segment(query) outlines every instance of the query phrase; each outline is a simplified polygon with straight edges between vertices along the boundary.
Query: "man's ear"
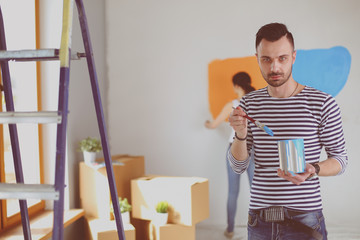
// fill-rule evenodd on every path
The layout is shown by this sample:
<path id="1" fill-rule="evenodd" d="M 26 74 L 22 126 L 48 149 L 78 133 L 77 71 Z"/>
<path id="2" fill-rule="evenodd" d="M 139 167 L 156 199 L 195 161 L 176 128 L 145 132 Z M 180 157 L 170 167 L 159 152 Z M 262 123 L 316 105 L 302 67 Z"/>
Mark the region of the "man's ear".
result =
<path id="1" fill-rule="evenodd" d="M 297 51 L 295 50 L 294 49 L 292 56 L 293 54 L 293 60 L 292 64 L 296 63 L 295 62 L 296 56 Z"/>

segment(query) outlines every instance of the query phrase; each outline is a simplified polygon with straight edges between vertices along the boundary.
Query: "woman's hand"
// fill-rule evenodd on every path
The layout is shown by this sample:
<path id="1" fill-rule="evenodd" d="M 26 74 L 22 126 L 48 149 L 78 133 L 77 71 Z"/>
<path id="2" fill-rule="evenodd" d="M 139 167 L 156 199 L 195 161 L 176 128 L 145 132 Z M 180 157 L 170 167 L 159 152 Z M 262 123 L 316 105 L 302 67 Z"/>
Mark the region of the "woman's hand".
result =
<path id="1" fill-rule="evenodd" d="M 206 120 L 205 124 L 204 124 L 206 128 L 211 129 L 211 121 L 210 120 Z"/>

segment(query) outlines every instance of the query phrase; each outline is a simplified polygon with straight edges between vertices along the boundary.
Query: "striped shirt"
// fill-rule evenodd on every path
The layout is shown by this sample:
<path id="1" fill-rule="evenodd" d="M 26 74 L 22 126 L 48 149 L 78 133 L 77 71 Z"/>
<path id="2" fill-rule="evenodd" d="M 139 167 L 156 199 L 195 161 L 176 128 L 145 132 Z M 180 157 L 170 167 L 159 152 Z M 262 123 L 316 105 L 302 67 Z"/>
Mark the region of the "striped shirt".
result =
<path id="1" fill-rule="evenodd" d="M 248 123 L 248 130 L 247 147 L 249 151 L 254 146 L 255 171 L 251 188 L 250 209 L 258 209 L 273 206 L 283 206 L 297 210 L 309 211 L 322 209 L 319 177 L 307 180 L 299 186 L 277 176 L 277 170 L 280 166 L 277 141 L 282 140 L 303 138 L 304 142 L 305 158 L 306 163 L 314 163 L 319 162 L 322 147 L 324 147 L 328 156 L 337 160 L 341 166 L 340 175 L 344 172 L 348 161 L 343 132 L 340 110 L 333 97 L 311 87 L 306 86 L 299 94 L 288 98 L 274 98 L 269 95 L 266 88 L 251 92 L 242 98 L 240 105 L 249 116 L 269 127 L 274 133 L 273 137 L 267 134 L 252 123 Z M 227 157 L 234 171 L 238 173 L 243 173 L 248 165 L 248 161 L 237 161 L 228 150 Z"/>

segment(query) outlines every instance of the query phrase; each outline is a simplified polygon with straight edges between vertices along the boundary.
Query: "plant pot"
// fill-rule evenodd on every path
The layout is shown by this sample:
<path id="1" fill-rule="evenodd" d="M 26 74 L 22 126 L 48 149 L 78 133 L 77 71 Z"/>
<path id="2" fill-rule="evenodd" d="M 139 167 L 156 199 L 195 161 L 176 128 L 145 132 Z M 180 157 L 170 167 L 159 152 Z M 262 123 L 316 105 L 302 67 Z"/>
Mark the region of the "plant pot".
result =
<path id="1" fill-rule="evenodd" d="M 96 152 L 91 152 L 83 151 L 83 155 L 85 163 L 91 165 L 94 163 L 95 163 L 96 157 Z"/>
<path id="2" fill-rule="evenodd" d="M 130 224 L 130 215 L 128 211 L 126 212 L 121 213 L 122 221 L 124 224 Z"/>
<path id="3" fill-rule="evenodd" d="M 129 211 L 121 213 L 122 222 L 125 224 L 130 224 L 130 212 Z M 115 220 L 115 217 L 113 212 L 110 212 L 110 220 Z"/>
<path id="4" fill-rule="evenodd" d="M 154 215 L 153 223 L 156 225 L 161 226 L 166 225 L 168 221 L 168 213 L 160 213 L 156 212 Z"/>

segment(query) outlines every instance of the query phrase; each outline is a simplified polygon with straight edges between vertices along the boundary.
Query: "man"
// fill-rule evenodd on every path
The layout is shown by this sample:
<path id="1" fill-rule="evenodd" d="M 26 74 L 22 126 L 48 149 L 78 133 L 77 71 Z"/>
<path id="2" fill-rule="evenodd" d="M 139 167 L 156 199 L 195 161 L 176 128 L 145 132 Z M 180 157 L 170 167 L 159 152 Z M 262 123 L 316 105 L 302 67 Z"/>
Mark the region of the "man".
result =
<path id="1" fill-rule="evenodd" d="M 234 171 L 240 174 L 246 170 L 248 163 L 249 149 L 254 148 L 255 162 L 255 170 L 251 190 L 248 229 L 248 239 L 255 240 L 278 239 L 282 240 L 309 239 L 328 239 L 322 209 L 319 176 L 330 176 L 342 174 L 347 166 L 347 156 L 339 107 L 331 96 L 313 88 L 299 84 L 293 79 L 292 69 L 296 56 L 293 37 L 285 25 L 277 23 L 271 23 L 260 28 L 256 36 L 256 56 L 263 77 L 268 84 L 266 88 L 251 92 L 243 97 L 239 107 L 230 114 L 229 121 L 236 133 L 234 142 L 228 152 L 227 157 Z M 278 140 L 299 139 L 304 139 L 305 159 L 306 163 L 305 172 L 293 175 L 279 169 Z M 245 119 L 245 114 L 263 123 L 273 131 L 275 136 L 271 136 Z M 326 160 L 320 161 L 320 153 L 323 145 L 328 156 Z"/>

